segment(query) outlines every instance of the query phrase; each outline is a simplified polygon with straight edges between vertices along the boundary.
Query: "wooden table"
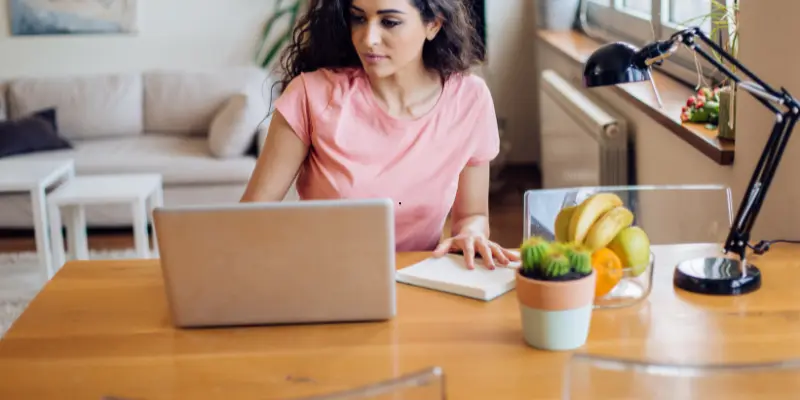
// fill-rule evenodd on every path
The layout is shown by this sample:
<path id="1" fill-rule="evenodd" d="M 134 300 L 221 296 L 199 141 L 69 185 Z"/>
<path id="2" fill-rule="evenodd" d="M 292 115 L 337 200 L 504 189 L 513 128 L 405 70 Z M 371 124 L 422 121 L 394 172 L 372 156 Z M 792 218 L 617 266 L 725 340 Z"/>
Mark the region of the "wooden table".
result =
<path id="1" fill-rule="evenodd" d="M 560 399 L 562 372 L 571 352 L 544 352 L 525 346 L 522 336 L 514 291 L 487 303 L 405 285 L 398 285 L 398 317 L 392 322 L 196 330 L 176 330 L 170 325 L 158 260 L 123 260 L 115 261 L 71 261 L 64 266 L 0 342 L 0 399 L 98 399 L 104 395 L 146 399 L 278 399 L 330 392 L 390 378 L 432 366 L 444 368 L 449 399 Z M 765 273 L 762 290 L 742 297 L 707 297 L 676 292 L 671 285 L 672 264 L 691 255 L 691 248 L 678 248 L 658 254 L 654 290 L 647 301 L 626 309 L 595 311 L 589 341 L 580 351 L 664 362 L 724 362 L 771 361 L 800 356 L 800 292 L 796 283 L 800 274 L 800 246 L 776 245 L 766 255 L 752 258 Z M 398 268 L 426 258 L 426 253 L 399 254 Z M 718 398 L 729 398 L 722 387 Z"/>

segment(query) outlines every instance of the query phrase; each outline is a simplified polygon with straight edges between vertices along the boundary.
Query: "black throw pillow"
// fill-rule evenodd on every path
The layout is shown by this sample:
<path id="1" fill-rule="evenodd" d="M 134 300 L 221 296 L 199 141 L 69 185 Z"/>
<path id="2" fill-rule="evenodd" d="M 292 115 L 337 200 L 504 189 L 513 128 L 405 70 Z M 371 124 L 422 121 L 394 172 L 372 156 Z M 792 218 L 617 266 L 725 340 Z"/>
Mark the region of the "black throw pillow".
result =
<path id="1" fill-rule="evenodd" d="M 58 132 L 56 116 L 56 112 L 55 108 L 50 108 L 46 109 L 33 113 L 30 117 L 38 117 L 43 119 L 50 124 L 55 131 Z"/>
<path id="2" fill-rule="evenodd" d="M 0 157 L 25 154 L 44 151 L 67 149 L 71 149 L 72 145 L 58 134 L 55 109 L 45 109 L 37 112 L 29 116 L 14 120 L 0 121 Z"/>

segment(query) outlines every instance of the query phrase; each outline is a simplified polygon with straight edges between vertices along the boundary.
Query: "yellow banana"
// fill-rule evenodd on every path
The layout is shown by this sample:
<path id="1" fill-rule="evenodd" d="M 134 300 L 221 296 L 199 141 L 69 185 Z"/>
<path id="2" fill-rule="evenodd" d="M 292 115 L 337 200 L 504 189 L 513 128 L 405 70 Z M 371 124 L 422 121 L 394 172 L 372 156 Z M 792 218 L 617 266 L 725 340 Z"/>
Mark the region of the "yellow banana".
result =
<path id="1" fill-rule="evenodd" d="M 607 246 L 622 230 L 630 226 L 633 222 L 634 216 L 632 212 L 623 206 L 618 206 L 604 213 L 592 226 L 589 230 L 584 240 L 583 244 L 592 252 Z"/>
<path id="2" fill-rule="evenodd" d="M 556 242 L 565 242 L 569 241 L 569 231 L 570 221 L 577 206 L 568 206 L 560 210 L 556 218 L 554 226 L 554 232 Z"/>
<path id="3" fill-rule="evenodd" d="M 570 222 L 568 237 L 570 241 L 580 244 L 582 244 L 589 230 L 592 226 L 603 214 L 616 207 L 624 205 L 621 198 L 614 193 L 604 192 L 600 192 L 592 195 L 582 202 L 574 212 Z"/>

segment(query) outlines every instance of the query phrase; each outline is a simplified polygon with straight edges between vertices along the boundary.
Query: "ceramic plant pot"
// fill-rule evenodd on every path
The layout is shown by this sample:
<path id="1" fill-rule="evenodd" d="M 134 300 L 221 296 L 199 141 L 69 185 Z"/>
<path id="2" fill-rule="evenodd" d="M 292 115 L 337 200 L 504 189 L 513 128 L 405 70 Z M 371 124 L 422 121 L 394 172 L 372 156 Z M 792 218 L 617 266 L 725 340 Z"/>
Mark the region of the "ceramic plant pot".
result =
<path id="1" fill-rule="evenodd" d="M 516 272 L 516 291 L 520 309 L 522 328 L 525 341 L 532 347 L 544 350 L 560 351 L 576 349 L 584 345 L 588 337 L 593 308 L 596 275 L 594 271 L 589 275 L 579 279 L 559 281 L 551 281 L 532 279 L 522 275 L 521 271 Z"/>

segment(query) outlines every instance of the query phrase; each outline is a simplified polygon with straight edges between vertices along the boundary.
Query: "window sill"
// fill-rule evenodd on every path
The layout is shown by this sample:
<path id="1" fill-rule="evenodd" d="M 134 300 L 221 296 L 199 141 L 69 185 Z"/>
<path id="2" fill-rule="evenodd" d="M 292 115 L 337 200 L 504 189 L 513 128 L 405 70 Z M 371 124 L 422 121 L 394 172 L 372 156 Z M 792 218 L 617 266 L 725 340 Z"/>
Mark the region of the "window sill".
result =
<path id="1" fill-rule="evenodd" d="M 655 71 L 654 76 L 655 82 L 662 100 L 663 108 L 659 107 L 654 93 L 649 85 L 620 85 L 613 87 L 615 91 L 661 125 L 665 127 L 719 165 L 732 165 L 734 157 L 734 142 L 721 140 L 716 137 L 718 131 L 707 129 L 704 124 L 692 123 L 682 123 L 679 118 L 681 110 L 689 96 L 693 95 L 693 90 L 662 73 Z M 538 35 L 540 40 L 552 49 L 560 52 L 577 63 L 583 64 L 592 52 L 601 46 L 600 43 L 577 31 L 551 31 L 539 30 Z"/>

